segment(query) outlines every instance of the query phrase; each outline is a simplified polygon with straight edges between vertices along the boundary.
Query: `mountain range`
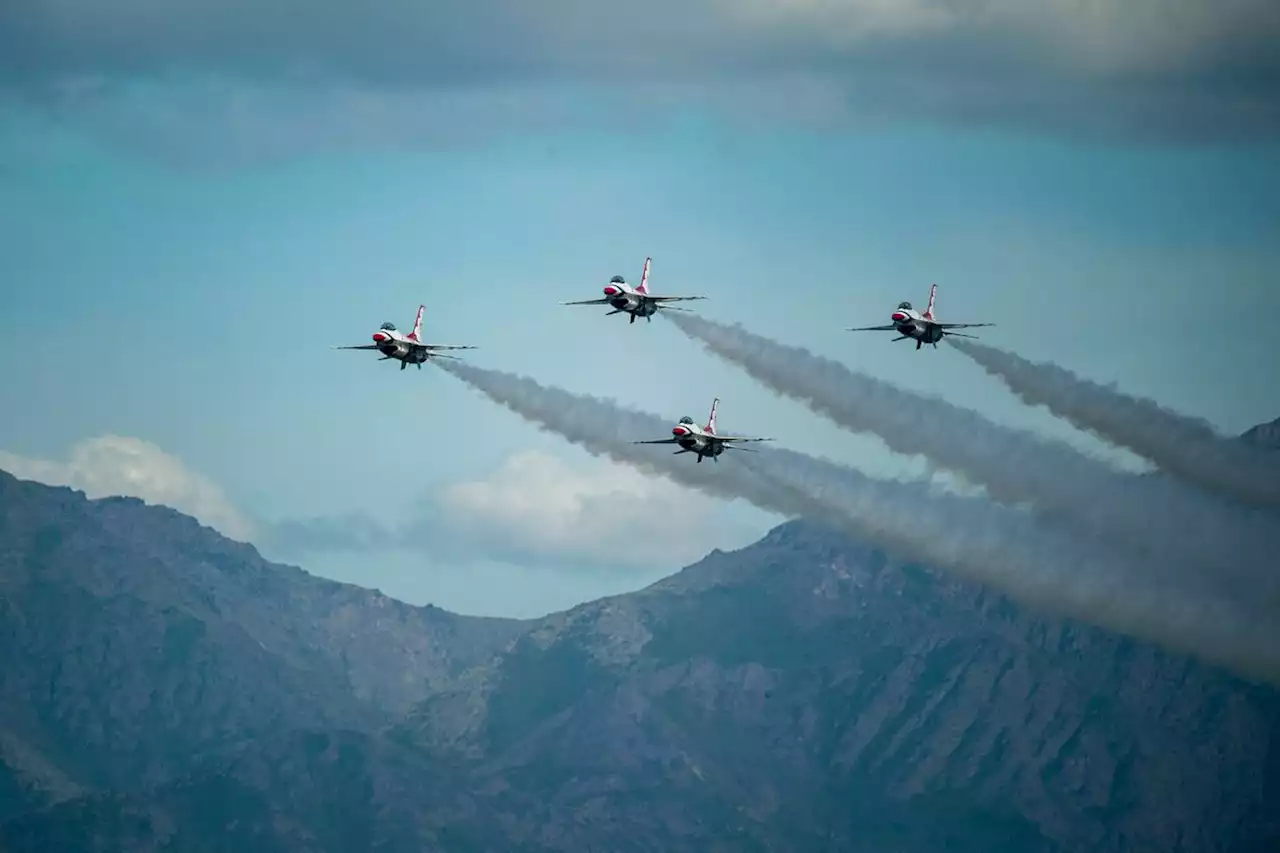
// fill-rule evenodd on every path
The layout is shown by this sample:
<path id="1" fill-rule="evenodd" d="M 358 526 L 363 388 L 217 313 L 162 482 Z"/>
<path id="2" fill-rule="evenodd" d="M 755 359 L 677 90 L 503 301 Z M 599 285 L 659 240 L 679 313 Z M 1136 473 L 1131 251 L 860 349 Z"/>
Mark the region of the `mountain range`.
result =
<path id="1" fill-rule="evenodd" d="M 1280 694 L 1193 660 L 1083 624 L 1036 614 L 993 592 L 896 559 L 811 521 L 788 521 L 740 552 L 718 552 L 647 588 L 529 621 L 473 617 L 412 605 L 276 563 L 173 510 L 128 498 L 87 500 L 82 493 L 0 474 L 0 851 L 23 851 L 365 851 L 674 851 L 1046 851 L 1258 853 L 1280 849 Z M 1250 430 L 1245 440 L 1280 448 L 1280 421 Z"/>

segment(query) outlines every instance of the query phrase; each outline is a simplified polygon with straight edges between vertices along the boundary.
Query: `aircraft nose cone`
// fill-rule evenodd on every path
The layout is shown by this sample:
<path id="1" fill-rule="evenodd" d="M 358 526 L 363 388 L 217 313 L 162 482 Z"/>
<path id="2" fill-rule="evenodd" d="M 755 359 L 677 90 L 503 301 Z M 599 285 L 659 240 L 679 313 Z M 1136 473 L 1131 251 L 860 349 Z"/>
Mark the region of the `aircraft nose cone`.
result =
<path id="1" fill-rule="evenodd" d="M 372 335 L 372 340 L 379 343 L 388 340 L 388 336 L 381 332 L 377 332 Z"/>
<path id="2" fill-rule="evenodd" d="M 603 293 L 607 296 L 614 296 L 621 292 L 617 287 L 610 285 L 603 288 Z"/>
<path id="3" fill-rule="evenodd" d="M 907 319 L 907 315 L 900 311 L 896 311 L 891 315 L 891 319 L 896 322 L 900 322 Z"/>
<path id="4" fill-rule="evenodd" d="M 686 435 L 690 432 L 686 427 L 681 426 L 677 426 L 672 429 L 672 434 L 678 437 Z"/>

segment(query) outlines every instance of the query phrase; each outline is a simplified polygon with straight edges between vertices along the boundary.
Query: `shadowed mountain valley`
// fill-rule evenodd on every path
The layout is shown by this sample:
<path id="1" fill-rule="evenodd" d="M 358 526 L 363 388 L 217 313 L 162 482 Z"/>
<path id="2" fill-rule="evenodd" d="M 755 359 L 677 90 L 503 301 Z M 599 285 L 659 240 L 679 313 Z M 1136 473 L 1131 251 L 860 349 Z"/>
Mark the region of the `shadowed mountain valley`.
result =
<path id="1" fill-rule="evenodd" d="M 787 522 L 741 552 L 713 554 L 649 588 L 530 621 L 467 617 L 410 605 L 274 563 L 169 509 L 122 498 L 97 500 L 0 475 L 0 849 L 11 851 L 537 851 L 1060 851 L 1263 852 L 1280 848 L 1280 694 L 1191 660 L 1069 620 L 1042 618 L 995 594 L 909 564 L 806 521 Z M 1275 423 L 1249 431 L 1248 440 L 1276 447 L 1280 434 Z"/>

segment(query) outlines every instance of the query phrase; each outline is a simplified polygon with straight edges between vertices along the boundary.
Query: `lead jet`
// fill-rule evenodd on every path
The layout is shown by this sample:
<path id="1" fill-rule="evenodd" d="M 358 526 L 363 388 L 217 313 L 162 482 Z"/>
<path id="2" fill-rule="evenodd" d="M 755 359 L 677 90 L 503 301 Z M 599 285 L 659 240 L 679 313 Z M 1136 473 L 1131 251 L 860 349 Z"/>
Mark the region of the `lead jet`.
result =
<path id="1" fill-rule="evenodd" d="M 992 323 L 940 323 L 935 320 L 934 311 L 937 285 L 933 284 L 931 289 L 926 311 L 922 314 L 916 313 L 910 302 L 902 301 L 891 315 L 892 324 L 848 329 L 850 331 L 897 331 L 900 336 L 893 339 L 894 342 L 910 338 L 915 339 L 917 351 L 926 343 L 931 344 L 936 348 L 937 342 L 947 335 L 973 338 L 977 337 L 955 332 L 951 329 L 994 326 Z"/>
<path id="2" fill-rule="evenodd" d="M 380 361 L 394 359 L 401 360 L 401 371 L 410 364 L 417 364 L 419 371 L 423 363 L 432 358 L 457 358 L 442 353 L 441 350 L 453 350 L 476 349 L 473 346 L 444 345 L 423 343 L 420 338 L 422 321 L 425 305 L 420 305 L 416 317 L 412 331 L 407 334 L 399 333 L 393 323 L 385 322 L 372 335 L 373 344 L 354 346 L 334 346 L 333 349 L 354 350 L 377 350 L 385 356 Z"/>
<path id="3" fill-rule="evenodd" d="M 615 275 L 603 289 L 604 298 L 600 299 L 566 302 L 561 305 L 610 305 L 615 309 L 607 313 L 606 316 L 625 312 L 630 314 L 629 323 L 634 323 L 637 316 L 644 317 L 649 323 L 658 309 L 675 310 L 688 310 L 669 305 L 673 302 L 705 299 L 705 296 L 654 296 L 649 293 L 648 284 L 651 262 L 651 258 L 646 258 L 639 286 L 632 288 L 621 275 Z"/>
<path id="4" fill-rule="evenodd" d="M 672 444 L 679 445 L 680 449 L 675 451 L 675 455 L 692 452 L 697 454 L 697 462 L 701 463 L 706 455 L 716 461 L 725 449 L 750 450 L 737 443 L 769 441 L 774 439 L 752 437 L 719 435 L 716 431 L 716 417 L 718 402 L 717 397 L 713 402 L 706 427 L 699 426 L 688 416 L 682 417 L 672 429 L 672 437 L 667 439 L 631 442 L 635 444 Z"/>

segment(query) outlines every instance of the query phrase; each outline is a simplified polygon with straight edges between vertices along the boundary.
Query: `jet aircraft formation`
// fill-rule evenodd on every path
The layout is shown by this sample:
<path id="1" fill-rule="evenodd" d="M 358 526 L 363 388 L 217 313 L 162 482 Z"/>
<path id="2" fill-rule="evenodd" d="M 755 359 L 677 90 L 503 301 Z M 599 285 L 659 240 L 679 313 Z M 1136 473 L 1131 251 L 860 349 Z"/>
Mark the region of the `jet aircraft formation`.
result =
<path id="1" fill-rule="evenodd" d="M 613 309 L 605 315 L 629 313 L 629 323 L 634 323 L 637 317 L 644 317 L 648 323 L 659 310 L 689 310 L 670 304 L 679 301 L 703 300 L 706 296 L 660 296 L 651 294 L 648 285 L 652 258 L 646 257 L 638 286 L 631 287 L 620 274 L 613 276 L 603 289 L 603 298 L 565 302 L 561 305 L 608 305 Z M 393 323 L 385 322 L 372 336 L 373 344 L 332 347 L 338 349 L 379 351 L 385 360 L 398 359 L 402 371 L 411 363 L 420 367 L 431 358 L 457 358 L 441 351 L 477 349 L 473 346 L 424 343 L 420 335 L 425 306 L 420 304 L 411 333 L 399 333 Z M 681 417 L 672 429 L 670 438 L 634 441 L 633 444 L 671 444 L 679 447 L 675 454 L 694 453 L 699 464 L 708 456 L 715 462 L 726 449 L 749 450 L 744 443 L 774 440 L 770 438 L 724 435 L 717 432 L 716 419 L 719 398 L 713 401 L 706 425 L 699 425 L 690 416 Z M 916 313 L 910 302 L 902 301 L 890 315 L 891 324 L 853 328 L 848 331 L 897 331 L 900 335 L 892 341 L 915 339 L 917 351 L 926 343 L 935 346 L 944 336 L 976 337 L 951 330 L 995 325 L 990 323 L 939 323 L 934 314 L 937 286 L 933 284 L 924 314 Z"/>

